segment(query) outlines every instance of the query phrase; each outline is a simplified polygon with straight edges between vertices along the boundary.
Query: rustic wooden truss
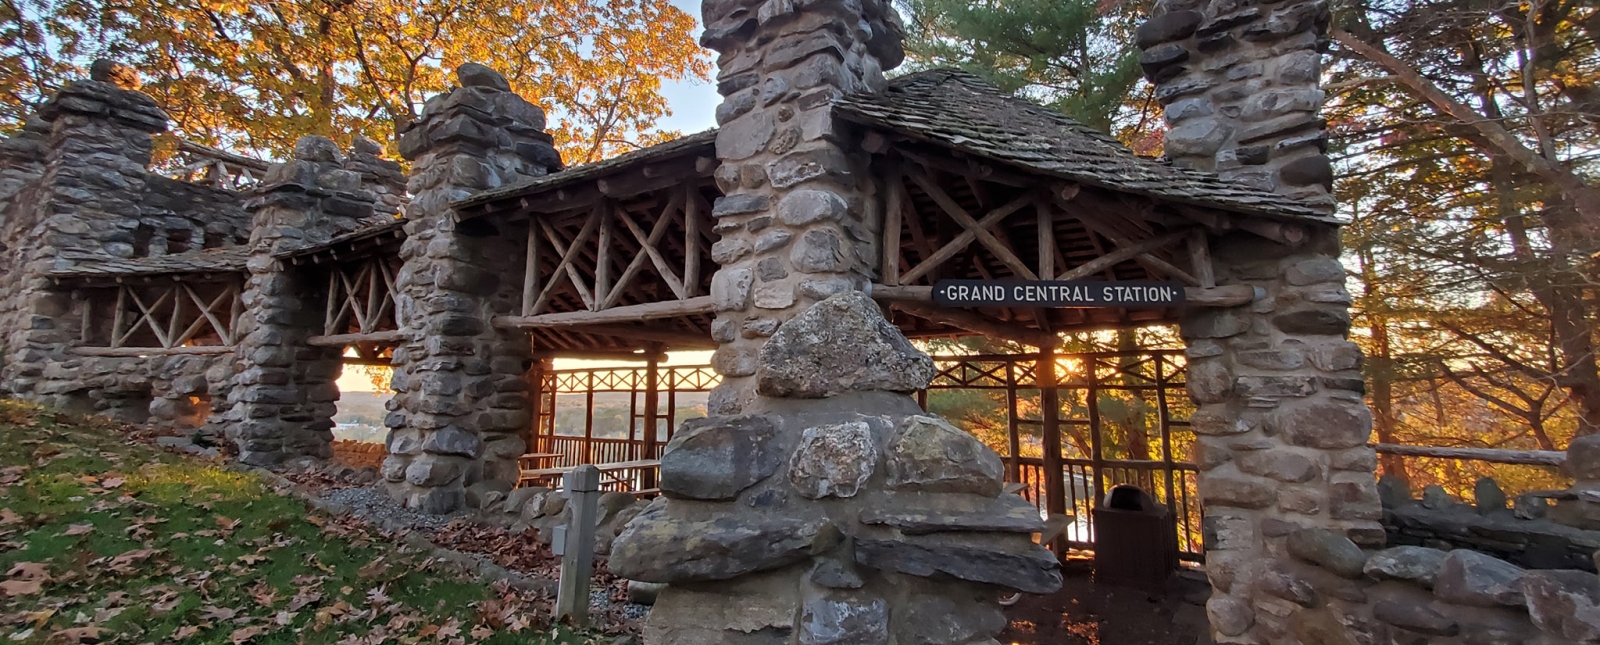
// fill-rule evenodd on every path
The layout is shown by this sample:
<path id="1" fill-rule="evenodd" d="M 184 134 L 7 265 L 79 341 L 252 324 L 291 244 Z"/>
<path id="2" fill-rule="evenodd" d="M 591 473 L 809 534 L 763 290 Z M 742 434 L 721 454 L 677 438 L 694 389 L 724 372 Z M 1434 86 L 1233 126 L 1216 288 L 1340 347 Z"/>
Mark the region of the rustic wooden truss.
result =
<path id="1" fill-rule="evenodd" d="M 560 212 L 534 212 L 527 217 L 521 315 L 497 317 L 495 324 L 503 328 L 533 330 L 540 346 L 583 348 L 596 346 L 573 333 L 630 340 L 617 348 L 664 343 L 680 348 L 708 345 L 711 302 L 707 292 L 713 266 L 709 258 L 712 241 L 710 207 L 702 182 L 692 180 L 625 198 L 605 197 L 588 200 L 584 207 Z M 676 319 L 676 324 L 643 326 L 636 324 L 666 318 Z"/>
<path id="2" fill-rule="evenodd" d="M 235 333 L 243 308 L 240 296 L 241 285 L 236 281 L 204 283 L 173 280 L 136 284 L 126 283 L 107 289 L 85 291 L 87 301 L 83 307 L 82 346 L 77 349 L 79 353 L 101 355 L 140 355 L 154 353 L 229 353 L 237 340 Z M 110 324 L 109 331 L 103 327 L 108 317 Z"/>
<path id="3" fill-rule="evenodd" d="M 1056 331 L 1135 325 L 1174 320 L 1175 309 L 948 309 L 930 305 L 932 284 L 940 279 L 1117 280 L 1170 280 L 1185 284 L 1190 305 L 1243 304 L 1255 295 L 1249 288 L 1216 288 L 1205 232 L 1200 224 L 1184 220 L 1173 222 L 1147 217 L 1151 205 L 1091 188 L 1034 176 L 1019 176 L 914 146 L 883 145 L 879 163 L 885 221 L 880 242 L 881 261 L 873 295 L 906 316 L 895 321 L 913 335 L 978 333 L 1028 344 L 1054 343 Z"/>
<path id="4" fill-rule="evenodd" d="M 374 335 L 389 331 L 398 341 L 399 320 L 395 297 L 399 259 L 391 256 L 371 256 L 357 260 L 331 265 L 328 271 L 327 301 L 323 327 L 323 339 L 327 339 L 329 344 L 345 344 L 339 341 L 343 337 L 354 339 L 377 339 Z"/>

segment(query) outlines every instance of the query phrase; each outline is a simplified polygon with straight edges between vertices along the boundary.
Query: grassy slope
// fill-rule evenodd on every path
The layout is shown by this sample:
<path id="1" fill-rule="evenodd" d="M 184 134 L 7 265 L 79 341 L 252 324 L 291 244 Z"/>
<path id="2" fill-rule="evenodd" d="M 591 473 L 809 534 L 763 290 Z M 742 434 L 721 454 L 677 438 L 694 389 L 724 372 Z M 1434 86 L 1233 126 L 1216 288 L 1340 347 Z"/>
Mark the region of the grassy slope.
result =
<path id="1" fill-rule="evenodd" d="M 454 643 L 590 643 L 591 638 L 551 631 L 534 598 L 472 582 L 392 546 L 390 541 L 363 528 L 308 514 L 301 502 L 272 493 L 259 478 L 164 452 L 128 438 L 122 428 L 0 400 L 0 570 L 6 573 L 0 585 L 0 637 L 8 642 L 225 643 L 279 644 Z"/>

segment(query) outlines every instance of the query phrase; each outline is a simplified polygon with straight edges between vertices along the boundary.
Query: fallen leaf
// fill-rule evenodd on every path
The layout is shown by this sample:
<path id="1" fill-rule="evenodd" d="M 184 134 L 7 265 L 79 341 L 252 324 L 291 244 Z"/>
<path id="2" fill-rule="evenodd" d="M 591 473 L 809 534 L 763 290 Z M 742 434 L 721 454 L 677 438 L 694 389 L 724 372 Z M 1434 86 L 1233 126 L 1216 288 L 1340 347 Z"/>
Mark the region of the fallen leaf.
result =
<path id="1" fill-rule="evenodd" d="M 90 626 L 86 627 L 71 628 L 58 631 L 51 634 L 49 641 L 53 643 L 65 643 L 70 644 L 99 642 L 101 635 L 106 631 L 102 628 Z"/>
<path id="2" fill-rule="evenodd" d="M 68 529 L 60 535 L 64 536 L 73 536 L 87 534 L 93 531 L 93 525 L 85 523 L 86 524 L 75 524 L 69 525 Z"/>
<path id="3" fill-rule="evenodd" d="M 43 580 L 9 580 L 0 583 L 0 592 L 12 597 L 26 595 L 33 595 L 41 592 L 42 588 Z"/>
<path id="4" fill-rule="evenodd" d="M 29 562 L 19 562 L 12 567 L 7 573 L 9 577 L 25 579 L 37 579 L 48 580 L 49 578 L 47 566 L 41 563 Z"/>
<path id="5" fill-rule="evenodd" d="M 264 626 L 251 626 L 238 629 L 231 633 L 230 638 L 232 645 L 240 645 L 249 641 L 255 637 L 267 632 L 268 628 Z"/>
<path id="6" fill-rule="evenodd" d="M 23 519 L 10 508 L 0 508 L 0 525 L 10 525 L 20 523 Z"/>
<path id="7" fill-rule="evenodd" d="M 174 632 L 173 637 L 179 639 L 186 639 L 199 633 L 200 629 L 198 626 L 190 625 L 184 625 Z"/>
<path id="8" fill-rule="evenodd" d="M 223 607 L 218 607 L 213 605 L 209 605 L 201 608 L 202 614 L 202 619 L 224 621 L 233 619 L 238 613 L 236 609 Z"/>
<path id="9" fill-rule="evenodd" d="M 302 591 L 291 598 L 287 608 L 290 612 L 297 611 L 306 606 L 314 604 L 321 600 L 322 596 L 321 592 L 313 589 L 308 589 Z"/>
<path id="10" fill-rule="evenodd" d="M 494 630 L 482 625 L 473 627 L 468 634 L 476 639 L 487 639 L 495 634 Z"/>
<path id="11" fill-rule="evenodd" d="M 121 477 L 111 477 L 101 480 L 100 484 L 103 488 L 112 489 L 121 487 L 125 482 L 125 478 Z"/>
<path id="12" fill-rule="evenodd" d="M 387 562 L 386 564 L 381 557 L 359 569 L 357 573 L 358 577 L 363 578 L 371 578 L 383 575 L 389 568 Z"/>

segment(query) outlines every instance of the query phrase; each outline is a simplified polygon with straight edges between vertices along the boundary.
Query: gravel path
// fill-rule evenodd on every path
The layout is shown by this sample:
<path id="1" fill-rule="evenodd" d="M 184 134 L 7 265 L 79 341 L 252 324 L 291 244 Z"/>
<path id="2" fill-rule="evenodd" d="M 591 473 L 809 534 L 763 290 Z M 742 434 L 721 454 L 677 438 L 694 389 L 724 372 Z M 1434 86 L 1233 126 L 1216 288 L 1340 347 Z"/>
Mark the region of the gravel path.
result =
<path id="1" fill-rule="evenodd" d="M 331 490 L 323 495 L 323 499 L 350 507 L 356 517 L 381 526 L 389 526 L 396 523 L 412 529 L 438 530 L 453 520 L 467 515 L 466 510 L 447 515 L 430 515 L 405 508 L 377 486 L 369 486 Z"/>

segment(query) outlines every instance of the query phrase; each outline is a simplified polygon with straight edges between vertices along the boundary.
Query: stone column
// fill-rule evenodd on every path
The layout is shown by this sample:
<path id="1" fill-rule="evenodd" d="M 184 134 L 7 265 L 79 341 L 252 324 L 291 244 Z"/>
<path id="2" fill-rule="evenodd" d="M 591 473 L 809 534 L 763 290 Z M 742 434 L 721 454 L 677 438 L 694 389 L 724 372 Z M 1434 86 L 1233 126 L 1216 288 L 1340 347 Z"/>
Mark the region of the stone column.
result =
<path id="1" fill-rule="evenodd" d="M 46 362 L 77 363 L 63 352 L 78 337 L 79 331 L 70 293 L 52 290 L 43 272 L 66 267 L 79 260 L 133 256 L 133 232 L 139 220 L 147 167 L 151 159 L 152 135 L 167 129 L 167 116 L 148 95 L 138 92 L 139 82 L 134 70 L 102 59 L 92 64 L 91 78 L 69 82 L 39 110 L 38 123 L 30 124 L 30 133 L 48 128 L 43 173 L 6 220 L 5 242 L 12 251 L 3 304 L 7 332 L 4 365 L 0 381 L 11 394 L 33 398 Z"/>
<path id="2" fill-rule="evenodd" d="M 1135 32 L 1142 66 L 1153 84 L 1171 130 L 1165 135 L 1165 154 L 1180 165 L 1218 172 L 1222 177 L 1269 191 L 1278 192 L 1331 208 L 1332 168 L 1326 155 L 1325 121 L 1318 116 L 1325 96 L 1320 88 L 1321 56 L 1327 45 L 1326 32 L 1330 18 L 1326 0 L 1291 0 L 1275 4 L 1242 3 L 1235 0 L 1160 0 L 1151 18 Z"/>
<path id="3" fill-rule="evenodd" d="M 927 385 L 935 373 L 932 359 L 911 345 L 863 292 L 850 290 L 825 299 L 783 324 L 759 351 L 754 378 L 757 394 L 741 414 L 686 421 L 663 451 L 659 486 L 663 494 L 627 526 L 613 544 L 608 565 L 613 573 L 632 580 L 668 583 L 644 627 L 645 645 L 862 644 L 990 645 L 1007 623 L 997 601 L 1011 590 L 1049 594 L 1062 584 L 1056 556 L 1030 539 L 1043 525 L 1036 509 L 1019 495 L 1002 493 L 1004 467 L 998 455 L 969 434 L 920 410 L 910 393 Z"/>
<path id="4" fill-rule="evenodd" d="M 362 188 L 361 174 L 344 168 L 345 156 L 330 139 L 308 135 L 298 139 L 292 160 L 272 166 L 245 206 L 253 213 L 249 278 L 241 298 L 246 311 L 239 322 L 235 385 L 228 394 L 235 421 L 229 435 L 239 446 L 241 462 L 271 467 L 293 457 L 331 458 L 332 421 L 339 392 L 335 382 L 342 367 L 340 348 L 310 346 L 306 339 L 322 332 L 327 293 L 325 278 L 277 261 L 274 254 L 325 242 L 356 227 L 372 215 L 376 196 Z"/>
<path id="5" fill-rule="evenodd" d="M 1295 245 L 1236 231 L 1209 239 L 1218 283 L 1255 286 L 1259 298 L 1253 304 L 1229 309 L 1190 309 L 1180 327 L 1187 344 L 1189 392 L 1199 405 L 1191 420 L 1205 520 L 1206 570 L 1215 592 L 1206 606 L 1216 643 L 1352 642 L 1331 639 L 1354 620 L 1329 599 L 1362 603 L 1364 596 L 1348 579 L 1361 577 L 1360 567 L 1336 565 L 1361 560 L 1361 549 L 1383 546 L 1382 511 L 1375 480 L 1376 453 L 1367 446 L 1373 417 L 1364 403 L 1360 348 L 1346 339 L 1351 319 L 1336 226 L 1306 223 L 1289 225 Z M 1223 0 L 1161 0 L 1151 18 L 1136 31 L 1142 64 L 1167 112 L 1166 153 L 1177 165 L 1219 173 L 1223 178 L 1332 210 L 1331 183 L 1319 79 L 1329 11 L 1323 1 L 1292 0 L 1274 5 L 1252 5 Z"/>
<path id="6" fill-rule="evenodd" d="M 491 221 L 454 221 L 451 202 L 506 183 L 560 169 L 561 161 L 545 131 L 544 111 L 512 92 L 503 76 L 483 66 L 469 63 L 456 70 L 461 87 L 427 101 L 422 116 L 400 135 L 400 151 L 413 165 L 408 187 L 413 197 L 405 209 L 407 237 L 401 252 L 404 265 L 398 276 L 398 308 L 407 341 L 396 349 L 387 458 L 382 469 L 390 493 L 409 507 L 442 514 L 463 506 L 465 487 L 486 479 L 510 488 L 519 475 L 516 459 L 527 448 L 521 434 L 530 422 L 525 374 L 531 345 L 525 333 L 494 329 L 491 317 L 513 313 L 519 304 L 525 241 L 499 231 Z"/>
<path id="7" fill-rule="evenodd" d="M 703 4 L 706 31 L 701 43 L 719 52 L 718 90 L 725 98 L 715 113 L 721 128 L 715 145 L 721 164 L 715 177 L 724 195 L 714 204 L 715 229 L 722 237 L 711 250 L 719 268 L 710 285 L 717 312 L 711 335 L 720 344 L 712 362 L 725 381 L 711 394 L 711 412 L 731 415 L 752 401 L 757 351 L 781 323 L 831 294 L 864 288 L 877 265 L 876 232 L 881 223 L 863 152 L 848 144 L 849 136 L 837 131 L 828 106 L 842 94 L 882 90 L 886 83 L 882 73 L 903 61 L 900 19 L 886 0 L 869 0 L 859 3 L 827 2 L 796 5 L 748 0 L 720 0 Z"/>

